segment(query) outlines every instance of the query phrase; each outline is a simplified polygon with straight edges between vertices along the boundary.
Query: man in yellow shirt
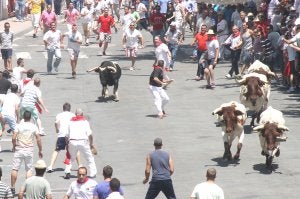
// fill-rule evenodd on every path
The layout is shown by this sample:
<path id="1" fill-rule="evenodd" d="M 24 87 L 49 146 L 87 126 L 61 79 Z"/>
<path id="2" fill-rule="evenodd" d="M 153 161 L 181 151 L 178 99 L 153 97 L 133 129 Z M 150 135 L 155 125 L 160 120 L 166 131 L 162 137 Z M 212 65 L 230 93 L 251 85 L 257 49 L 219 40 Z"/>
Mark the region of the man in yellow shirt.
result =
<path id="1" fill-rule="evenodd" d="M 29 6 L 31 9 L 32 18 L 31 16 L 32 21 L 32 25 L 34 30 L 33 33 L 33 38 L 36 38 L 37 33 L 39 26 L 39 22 L 42 10 L 42 4 L 44 4 L 44 0 L 29 0 Z"/>

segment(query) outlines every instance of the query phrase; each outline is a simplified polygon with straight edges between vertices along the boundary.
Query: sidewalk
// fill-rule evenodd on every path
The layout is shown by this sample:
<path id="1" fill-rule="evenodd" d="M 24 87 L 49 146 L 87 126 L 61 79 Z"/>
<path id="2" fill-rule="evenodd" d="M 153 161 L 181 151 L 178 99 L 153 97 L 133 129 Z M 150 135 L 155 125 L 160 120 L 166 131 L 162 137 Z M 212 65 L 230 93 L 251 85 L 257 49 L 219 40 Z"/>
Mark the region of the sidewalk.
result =
<path id="1" fill-rule="evenodd" d="M 10 24 L 10 28 L 11 26 L 10 30 L 15 34 L 21 33 L 22 32 L 30 28 L 31 28 L 32 24 L 31 26 L 31 20 L 27 20 L 23 22 L 18 22 L 14 21 L 17 19 L 15 17 L 11 17 L 13 18 L 10 18 L 3 20 L 0 21 L 0 32 L 4 31 L 4 23 L 9 22 Z"/>

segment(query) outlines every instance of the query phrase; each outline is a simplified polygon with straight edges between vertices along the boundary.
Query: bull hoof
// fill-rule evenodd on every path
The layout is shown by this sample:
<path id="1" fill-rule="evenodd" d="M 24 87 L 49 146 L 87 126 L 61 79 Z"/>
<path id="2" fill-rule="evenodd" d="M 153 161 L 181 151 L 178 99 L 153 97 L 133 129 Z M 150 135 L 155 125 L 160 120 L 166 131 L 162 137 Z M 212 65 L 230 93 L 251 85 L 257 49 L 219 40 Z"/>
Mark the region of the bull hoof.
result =
<path id="1" fill-rule="evenodd" d="M 224 153 L 223 158 L 223 159 L 228 161 L 232 160 L 232 154 L 230 153 Z"/>
<path id="2" fill-rule="evenodd" d="M 262 156 L 266 156 L 266 154 L 262 149 L 261 154 Z"/>
<path id="3" fill-rule="evenodd" d="M 270 170 L 272 169 L 272 166 L 273 156 L 266 156 L 266 168 Z"/>
<path id="4" fill-rule="evenodd" d="M 113 101 L 118 102 L 120 101 L 118 100 L 120 99 L 116 98 L 114 99 L 113 100 Z"/>
<path id="5" fill-rule="evenodd" d="M 279 157 L 280 155 L 280 150 L 279 148 L 275 154 L 276 157 Z"/>

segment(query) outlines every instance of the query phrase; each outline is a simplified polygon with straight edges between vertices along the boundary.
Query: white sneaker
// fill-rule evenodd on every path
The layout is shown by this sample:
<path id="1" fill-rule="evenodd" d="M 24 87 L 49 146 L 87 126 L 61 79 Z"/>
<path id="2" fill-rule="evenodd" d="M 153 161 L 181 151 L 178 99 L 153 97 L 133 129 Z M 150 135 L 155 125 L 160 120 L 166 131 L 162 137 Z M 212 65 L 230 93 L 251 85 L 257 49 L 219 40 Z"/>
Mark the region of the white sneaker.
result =
<path id="1" fill-rule="evenodd" d="M 233 77 L 229 74 L 228 74 L 224 76 L 226 77 L 224 78 L 230 79 Z"/>

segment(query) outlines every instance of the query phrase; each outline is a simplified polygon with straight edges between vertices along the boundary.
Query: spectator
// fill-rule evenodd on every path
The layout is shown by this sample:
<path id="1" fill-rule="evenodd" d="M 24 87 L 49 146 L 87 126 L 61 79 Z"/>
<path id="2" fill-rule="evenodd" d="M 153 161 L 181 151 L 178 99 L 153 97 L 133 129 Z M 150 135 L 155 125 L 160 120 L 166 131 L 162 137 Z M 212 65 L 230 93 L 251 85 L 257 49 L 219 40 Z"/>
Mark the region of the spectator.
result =
<path id="1" fill-rule="evenodd" d="M 108 195 L 107 199 L 124 199 L 124 198 L 120 193 L 119 191 L 120 187 L 120 182 L 117 178 L 113 178 L 113 180 L 112 178 L 109 184 L 111 193 Z"/>
<path id="2" fill-rule="evenodd" d="M 18 172 L 21 166 L 21 164 L 24 160 L 26 173 L 26 178 L 28 178 L 32 176 L 32 169 L 34 150 L 34 138 L 35 136 L 38 148 L 38 152 L 39 158 L 43 158 L 42 148 L 42 144 L 39 133 L 38 128 L 34 124 L 30 122 L 31 118 L 31 114 L 29 111 L 25 111 L 23 115 L 24 119 L 24 121 L 17 125 L 16 129 L 13 133 L 12 140 L 14 156 L 13 159 L 11 175 L 11 187 L 13 195 L 15 192 L 15 186 L 17 178 Z M 27 197 L 30 198 L 32 197 Z"/>
<path id="3" fill-rule="evenodd" d="M 157 138 L 154 140 L 154 144 L 155 150 L 148 155 L 146 159 L 146 163 L 145 176 L 143 183 L 145 184 L 149 181 L 150 171 L 152 167 L 152 178 L 146 195 L 145 199 L 152 199 L 156 198 L 160 191 L 162 191 L 168 199 L 176 199 L 175 193 L 173 187 L 171 176 L 174 172 L 174 167 L 172 158 L 170 154 L 162 149 L 162 140 L 161 138 Z"/>
<path id="4" fill-rule="evenodd" d="M 27 179 L 26 180 L 22 186 L 19 193 L 18 198 L 19 199 L 23 199 L 25 194 L 27 199 L 32 199 L 41 198 L 48 199 L 52 199 L 52 195 L 50 185 L 48 181 L 43 177 L 46 170 L 46 165 L 45 161 L 40 159 L 36 163 L 34 167 L 35 167 L 36 176 L 33 176 Z"/>
<path id="5" fill-rule="evenodd" d="M 205 182 L 199 183 L 201 184 L 196 185 L 191 195 L 190 199 L 200 199 L 205 198 L 220 199 L 224 199 L 224 194 L 222 188 L 220 188 L 216 183 L 215 185 L 216 171 L 214 168 L 209 168 L 207 171 L 206 175 L 207 181 Z"/>
<path id="6" fill-rule="evenodd" d="M 108 165 L 103 168 L 103 173 L 104 181 L 97 184 L 97 185 L 94 190 L 93 197 L 93 199 L 106 199 L 110 193 L 110 183 L 113 172 L 113 168 L 110 166 Z M 120 195 L 124 196 L 124 193 L 121 187 L 120 186 L 118 190 L 117 190 L 120 194 Z"/>
<path id="7" fill-rule="evenodd" d="M 13 199 L 14 196 L 13 195 L 9 186 L 3 182 L 1 181 L 2 175 L 2 169 L 0 166 L 0 198 L 3 199 Z"/>
<path id="8" fill-rule="evenodd" d="M 68 145 L 68 149 L 70 154 L 71 160 L 71 165 L 74 161 L 79 150 L 83 156 L 86 160 L 87 161 L 90 172 L 90 176 L 91 178 L 95 178 L 97 173 L 97 170 L 94 158 L 92 153 L 91 150 L 94 146 L 93 143 L 93 137 L 92 132 L 90 128 L 89 122 L 87 121 L 83 115 L 83 111 L 79 108 L 77 108 L 75 114 L 76 116 L 72 118 L 70 122 L 69 121 L 68 132 L 66 136 L 66 137 Z M 66 172 L 66 179 L 70 178 L 71 167 L 66 167 L 65 174 Z"/>
<path id="9" fill-rule="evenodd" d="M 10 31 L 10 24 L 7 22 L 5 22 L 4 25 L 4 32 L 1 32 L 0 35 L 0 41 L 2 58 L 4 62 L 4 66 L 5 70 L 12 71 L 12 63 L 11 59 L 12 55 L 12 45 L 14 34 L 14 33 Z"/>
<path id="10" fill-rule="evenodd" d="M 72 182 L 65 196 L 64 195 L 64 199 L 70 199 L 74 193 L 75 198 L 78 199 L 80 198 L 85 199 L 92 199 L 94 190 L 97 184 L 97 183 L 95 180 L 91 179 L 88 178 L 87 173 L 87 168 L 85 167 L 79 167 L 78 169 L 77 176 L 77 180 Z"/>

